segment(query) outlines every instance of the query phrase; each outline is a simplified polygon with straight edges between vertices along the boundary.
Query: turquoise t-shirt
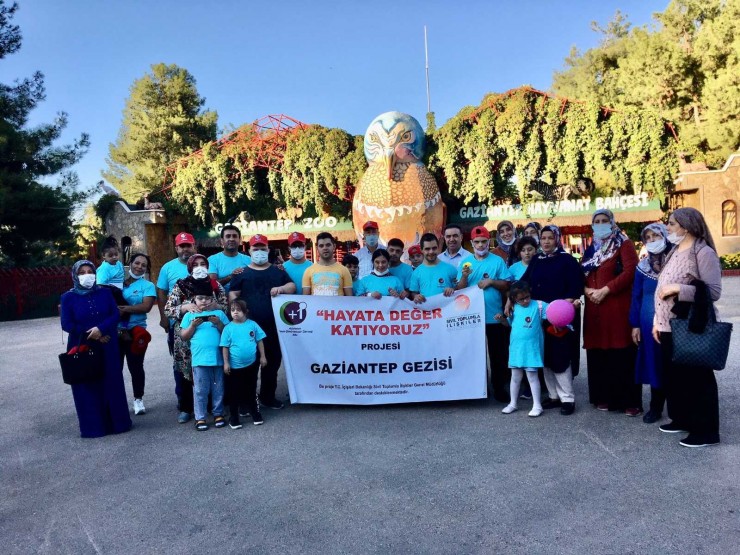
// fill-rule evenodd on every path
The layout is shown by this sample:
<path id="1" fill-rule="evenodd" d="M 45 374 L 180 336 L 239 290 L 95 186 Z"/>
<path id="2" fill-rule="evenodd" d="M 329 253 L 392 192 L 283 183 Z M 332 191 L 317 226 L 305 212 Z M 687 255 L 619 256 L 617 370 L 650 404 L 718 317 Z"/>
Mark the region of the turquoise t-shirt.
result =
<path id="1" fill-rule="evenodd" d="M 190 347 L 192 355 L 192 366 L 223 366 L 223 361 L 220 346 L 219 347 L 221 334 L 218 329 L 210 322 L 204 322 L 196 328 L 195 332 L 190 341 Z M 187 328 L 196 317 L 202 317 L 217 316 L 225 326 L 229 321 L 222 310 L 212 310 L 199 313 L 187 312 L 183 318 L 181 324 L 181 328 Z"/>
<path id="2" fill-rule="evenodd" d="M 544 336 L 542 322 L 545 318 L 548 303 L 541 303 L 533 299 L 527 308 L 515 303 L 513 307 L 513 315 L 509 320 L 511 324 L 511 330 L 509 354 L 509 368 L 540 368 L 544 366 Z"/>
<path id="3" fill-rule="evenodd" d="M 122 294 L 128 305 L 134 305 L 141 304 L 145 297 L 152 297 L 156 298 L 156 291 L 153 283 L 143 278 L 140 278 L 122 289 Z M 127 326 L 125 322 L 121 322 L 119 327 L 130 329 L 136 326 L 146 328 L 147 314 L 139 313 L 135 314 L 131 314 Z"/>
<path id="4" fill-rule="evenodd" d="M 180 261 L 178 257 L 164 264 L 160 270 L 156 285 L 160 289 L 164 290 L 169 295 L 178 280 L 188 277 L 189 273 L 187 268 L 187 264 Z"/>
<path id="5" fill-rule="evenodd" d="M 218 280 L 230 275 L 236 269 L 248 266 L 251 262 L 251 257 L 238 251 L 235 256 L 231 257 L 224 254 L 224 252 L 220 252 L 208 257 L 209 273 L 216 274 Z M 229 292 L 231 281 L 223 286 L 226 292 Z"/>
<path id="6" fill-rule="evenodd" d="M 96 283 L 99 285 L 113 285 L 121 288 L 124 281 L 124 268 L 121 262 L 117 261 L 115 265 L 109 263 L 104 261 L 96 270 Z"/>
<path id="7" fill-rule="evenodd" d="M 518 261 L 510 266 L 509 269 L 515 281 L 519 281 L 526 271 L 528 267 L 522 261 Z"/>
<path id="8" fill-rule="evenodd" d="M 503 280 L 512 281 L 513 277 L 509 269 L 503 259 L 495 254 L 490 253 L 484 258 L 479 260 L 475 257 L 468 257 L 461 265 L 458 274 L 458 280 L 462 275 L 462 269 L 465 264 L 470 263 L 471 267 L 471 273 L 467 279 L 468 286 L 475 286 L 483 279 Z M 503 313 L 503 300 L 500 292 L 495 287 L 488 287 L 484 290 L 484 296 L 486 320 L 486 324 L 493 324 L 500 323 L 493 317 L 498 313 Z"/>
<path id="9" fill-rule="evenodd" d="M 424 297 L 428 297 L 443 293 L 444 289 L 455 286 L 457 277 L 457 272 L 453 266 L 445 262 L 439 261 L 439 263 L 433 266 L 421 265 L 414 270 L 410 280 L 410 291 L 421 293 Z"/>
<path id="10" fill-rule="evenodd" d="M 303 275 L 308 267 L 312 266 L 312 262 L 306 259 L 303 263 L 295 263 L 290 259 L 283 264 L 283 269 L 287 272 L 292 281 L 296 284 L 297 288 L 296 294 L 302 294 L 302 287 Z"/>
<path id="11" fill-rule="evenodd" d="M 257 343 L 265 338 L 266 334 L 258 324 L 249 319 L 242 323 L 231 322 L 225 327 L 221 335 L 220 347 L 229 347 L 229 363 L 232 368 L 245 368 L 251 365 L 255 362 L 257 355 Z"/>
<path id="12" fill-rule="evenodd" d="M 389 268 L 390 274 L 400 279 L 403 285 L 404 289 L 409 290 L 410 286 L 411 277 L 414 271 L 410 265 L 404 263 L 400 263 L 399 265 L 394 267 L 392 266 Z"/>
<path id="13" fill-rule="evenodd" d="M 357 279 L 356 278 L 353 282 L 352 286 L 353 290 L 353 295 L 356 296 L 360 295 L 361 285 L 361 280 Z"/>
<path id="14" fill-rule="evenodd" d="M 353 284 L 353 288 L 356 296 L 367 295 L 365 294 L 378 291 L 383 296 L 390 296 L 388 289 L 391 288 L 400 294 L 404 288 L 400 279 L 390 274 L 380 277 L 371 273 L 359 280 L 356 291 Z"/>

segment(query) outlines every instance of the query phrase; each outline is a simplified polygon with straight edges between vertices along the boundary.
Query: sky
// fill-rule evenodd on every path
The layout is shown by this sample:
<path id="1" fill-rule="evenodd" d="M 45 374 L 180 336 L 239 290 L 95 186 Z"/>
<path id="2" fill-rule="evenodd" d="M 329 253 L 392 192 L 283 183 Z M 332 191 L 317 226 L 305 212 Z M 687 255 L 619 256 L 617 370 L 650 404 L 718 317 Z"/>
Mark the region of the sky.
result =
<path id="1" fill-rule="evenodd" d="M 76 168 L 83 188 L 95 184 L 106 165 L 109 144 L 115 142 L 130 86 L 156 63 L 177 64 L 194 74 L 200 94 L 206 98 L 206 107 L 218 112 L 220 130 L 247 123 L 269 114 L 286 114 L 303 122 L 342 128 L 353 134 L 362 134 L 377 114 L 392 110 L 410 113 L 424 125 L 427 108 L 424 61 L 424 25 L 428 31 L 431 101 L 438 127 L 466 105 L 478 105 L 485 94 L 527 85 L 549 91 L 554 71 L 561 69 L 572 46 L 582 51 L 597 45 L 600 37 L 590 29 L 592 20 L 605 25 L 619 8 L 635 26 L 652 24 L 652 14 L 664 10 L 669 0 L 489 0 L 363 2 L 355 1 L 245 1 L 139 0 L 99 1 L 21 0 L 14 22 L 22 27 L 23 41 L 21 51 L 0 61 L 0 81 L 6 83 L 41 70 L 45 77 L 47 99 L 32 114 L 30 125 L 51 121 L 59 110 L 67 112 L 70 121 L 61 142 L 70 142 L 82 132 L 89 133 L 92 147 Z"/>

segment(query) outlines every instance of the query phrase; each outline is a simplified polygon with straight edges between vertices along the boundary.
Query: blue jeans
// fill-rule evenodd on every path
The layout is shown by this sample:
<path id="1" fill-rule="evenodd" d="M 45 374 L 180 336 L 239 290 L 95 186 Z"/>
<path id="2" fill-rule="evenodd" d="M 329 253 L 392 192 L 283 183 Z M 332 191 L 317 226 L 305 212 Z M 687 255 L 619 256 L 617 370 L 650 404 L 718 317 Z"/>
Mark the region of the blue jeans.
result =
<path id="1" fill-rule="evenodd" d="M 223 370 L 223 366 L 193 366 L 194 400 L 195 416 L 196 420 L 204 420 L 206 416 L 209 392 L 212 397 L 214 416 L 223 416 L 224 375 Z"/>

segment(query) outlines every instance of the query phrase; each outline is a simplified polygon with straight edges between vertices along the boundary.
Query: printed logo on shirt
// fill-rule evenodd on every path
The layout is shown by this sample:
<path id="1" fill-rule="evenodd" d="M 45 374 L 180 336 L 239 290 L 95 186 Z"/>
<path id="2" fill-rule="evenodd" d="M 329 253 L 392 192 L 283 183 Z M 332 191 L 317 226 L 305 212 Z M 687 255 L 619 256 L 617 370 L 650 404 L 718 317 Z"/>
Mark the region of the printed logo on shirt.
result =
<path id="1" fill-rule="evenodd" d="M 444 278 L 439 278 L 438 281 L 439 284 L 443 284 L 444 282 Z"/>
<path id="2" fill-rule="evenodd" d="M 488 273 L 484 273 L 483 276 L 484 279 L 488 279 L 489 278 L 489 274 Z"/>
<path id="3" fill-rule="evenodd" d="M 250 331 L 249 334 L 250 338 L 254 338 L 255 334 L 254 331 Z"/>

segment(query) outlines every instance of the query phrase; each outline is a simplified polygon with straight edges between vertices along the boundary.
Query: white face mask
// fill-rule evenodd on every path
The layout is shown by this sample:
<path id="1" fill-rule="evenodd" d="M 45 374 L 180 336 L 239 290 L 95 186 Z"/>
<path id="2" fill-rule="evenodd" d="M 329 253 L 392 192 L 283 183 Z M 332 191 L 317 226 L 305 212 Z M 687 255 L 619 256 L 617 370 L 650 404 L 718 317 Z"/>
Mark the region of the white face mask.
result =
<path id="1" fill-rule="evenodd" d="M 661 253 L 665 250 L 666 244 L 666 240 L 661 238 L 661 239 L 649 242 L 645 244 L 646 249 L 649 253 L 653 254 L 657 254 Z"/>
<path id="2" fill-rule="evenodd" d="M 667 236 L 667 240 L 672 243 L 672 244 L 677 245 L 685 238 L 685 234 L 683 235 L 679 235 L 676 233 L 671 233 Z"/>
<path id="3" fill-rule="evenodd" d="M 497 237 L 497 241 L 506 246 L 510 246 L 514 243 L 516 239 L 515 235 L 512 235 L 512 237 L 509 241 L 505 241 L 501 236 Z"/>
<path id="4" fill-rule="evenodd" d="M 81 287 L 85 289 L 88 289 L 92 288 L 96 281 L 96 274 L 84 274 L 77 276 Z"/>
<path id="5" fill-rule="evenodd" d="M 483 256 L 489 252 L 489 250 L 490 242 L 487 242 L 484 248 L 479 249 L 475 248 L 474 249 L 475 254 L 479 256 Z"/>
<path id="6" fill-rule="evenodd" d="M 194 268 L 193 267 L 192 276 L 195 279 L 203 279 L 208 277 L 208 270 L 205 266 L 199 266 Z"/>
<path id="7" fill-rule="evenodd" d="M 129 273 L 130 277 L 134 279 L 134 280 L 138 280 L 144 277 L 144 274 L 139 275 L 135 275 L 129 268 Z"/>
<path id="8" fill-rule="evenodd" d="M 268 262 L 268 258 L 269 254 L 268 251 L 259 250 L 255 250 L 250 253 L 253 262 L 257 265 L 262 265 Z"/>
<path id="9" fill-rule="evenodd" d="M 291 257 L 295 259 L 299 260 L 305 257 L 305 247 L 296 247 L 294 248 L 290 248 Z"/>
<path id="10" fill-rule="evenodd" d="M 384 276 L 388 274 L 389 273 L 389 269 L 384 270 L 386 271 L 380 272 L 378 270 L 374 270 L 374 273 L 378 276 Z"/>

